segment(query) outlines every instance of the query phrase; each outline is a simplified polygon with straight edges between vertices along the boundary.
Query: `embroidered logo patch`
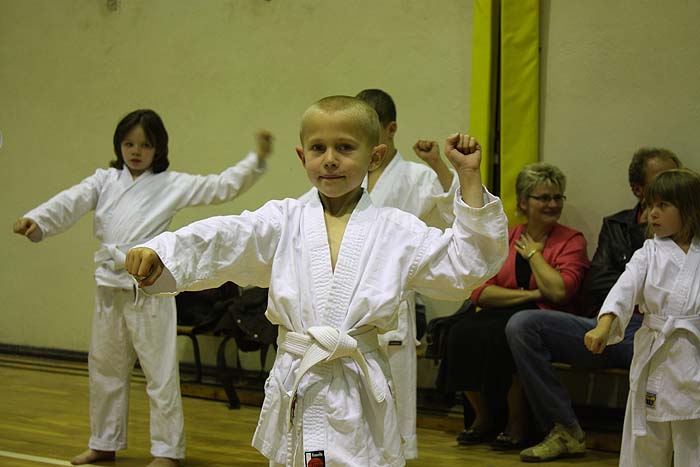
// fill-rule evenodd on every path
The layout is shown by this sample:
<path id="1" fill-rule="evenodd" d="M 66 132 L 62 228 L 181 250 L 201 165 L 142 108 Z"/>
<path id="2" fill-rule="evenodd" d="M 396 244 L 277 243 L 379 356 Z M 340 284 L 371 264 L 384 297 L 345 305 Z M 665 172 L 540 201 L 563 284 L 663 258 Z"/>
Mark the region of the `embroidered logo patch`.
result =
<path id="1" fill-rule="evenodd" d="M 390 340 L 388 343 L 389 346 L 400 346 L 402 345 L 402 341 L 398 340 Z"/>
<path id="2" fill-rule="evenodd" d="M 309 451 L 305 453 L 305 463 L 306 467 L 325 467 L 325 456 L 324 451 Z"/>
<path id="3" fill-rule="evenodd" d="M 657 395 L 656 393 L 648 392 L 646 394 L 646 407 L 654 409 L 655 407 Z"/>

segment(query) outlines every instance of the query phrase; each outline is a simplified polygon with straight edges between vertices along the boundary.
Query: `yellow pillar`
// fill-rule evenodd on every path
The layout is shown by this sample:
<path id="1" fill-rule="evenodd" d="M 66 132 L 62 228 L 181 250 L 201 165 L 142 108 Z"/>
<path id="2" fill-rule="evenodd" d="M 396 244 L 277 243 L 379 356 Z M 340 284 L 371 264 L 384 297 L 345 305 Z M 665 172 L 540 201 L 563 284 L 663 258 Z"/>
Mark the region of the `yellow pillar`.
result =
<path id="1" fill-rule="evenodd" d="M 489 189 L 493 190 L 493 182 L 494 142 L 495 135 L 498 64 L 498 50 L 499 8 L 500 0 L 474 0 L 472 71 L 470 99 L 470 134 L 476 137 L 482 147 L 482 177 L 485 184 Z"/>
<path id="2" fill-rule="evenodd" d="M 500 90 L 500 192 L 511 225 L 522 222 L 515 214 L 516 199 L 515 184 L 518 172 L 526 165 L 539 160 L 539 0 L 502 0 L 501 17 L 500 52 L 501 57 Z"/>

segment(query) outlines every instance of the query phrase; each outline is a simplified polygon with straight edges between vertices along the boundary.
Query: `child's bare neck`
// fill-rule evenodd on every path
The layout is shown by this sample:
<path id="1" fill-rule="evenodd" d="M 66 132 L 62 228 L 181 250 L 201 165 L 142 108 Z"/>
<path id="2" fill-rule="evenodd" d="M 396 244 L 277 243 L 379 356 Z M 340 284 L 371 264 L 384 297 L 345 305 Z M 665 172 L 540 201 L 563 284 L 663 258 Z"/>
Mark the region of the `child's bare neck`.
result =
<path id="1" fill-rule="evenodd" d="M 690 242 L 686 241 L 677 241 L 676 239 L 675 243 L 683 250 L 683 252 L 687 254 L 690 247 Z"/>
<path id="2" fill-rule="evenodd" d="M 321 197 L 324 209 L 324 216 L 331 258 L 331 265 L 334 271 L 344 233 L 352 213 L 362 195 L 363 191 L 359 186 L 358 190 L 341 199 L 328 198 L 322 195 Z"/>
<path id="3" fill-rule="evenodd" d="M 350 215 L 358 203 L 362 195 L 363 191 L 361 187 L 358 187 L 358 189 L 341 198 L 329 198 L 321 194 L 321 200 L 323 207 L 325 216 L 338 218 L 347 217 Z"/>
<path id="4" fill-rule="evenodd" d="M 671 239 L 687 254 L 691 244 L 693 236 L 692 235 L 688 238 L 681 238 L 681 234 L 678 234 L 671 236 Z"/>

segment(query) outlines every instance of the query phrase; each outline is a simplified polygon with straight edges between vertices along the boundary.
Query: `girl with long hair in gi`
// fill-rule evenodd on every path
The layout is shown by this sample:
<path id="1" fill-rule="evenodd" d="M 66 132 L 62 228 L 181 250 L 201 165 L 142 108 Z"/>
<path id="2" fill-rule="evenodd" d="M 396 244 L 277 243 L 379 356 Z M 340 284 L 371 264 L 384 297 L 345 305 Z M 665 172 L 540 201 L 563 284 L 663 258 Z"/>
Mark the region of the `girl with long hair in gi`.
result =
<path id="1" fill-rule="evenodd" d="M 95 211 L 94 232 L 101 245 L 95 254 L 97 290 L 89 356 L 91 437 L 86 450 L 71 460 L 76 465 L 114 459 L 116 450 L 126 449 L 130 373 L 137 357 L 146 378 L 150 407 L 151 452 L 155 459 L 148 466 L 177 466 L 185 456 L 185 438 L 176 349 L 176 308 L 174 297 L 149 297 L 143 294 L 135 295 L 132 280 L 124 269 L 125 255 L 131 246 L 152 238 L 166 230 L 174 215 L 183 207 L 216 203 L 233 199 L 251 186 L 265 169 L 265 161 L 271 150 L 271 135 L 265 130 L 256 134 L 256 150 L 236 165 L 217 175 L 200 176 L 168 171 L 168 134 L 160 117 L 153 110 L 137 110 L 125 116 L 116 127 L 113 142 L 116 158 L 109 169 L 99 169 L 80 183 L 60 193 L 16 221 L 13 231 L 36 242 L 66 230 L 91 209 Z"/>

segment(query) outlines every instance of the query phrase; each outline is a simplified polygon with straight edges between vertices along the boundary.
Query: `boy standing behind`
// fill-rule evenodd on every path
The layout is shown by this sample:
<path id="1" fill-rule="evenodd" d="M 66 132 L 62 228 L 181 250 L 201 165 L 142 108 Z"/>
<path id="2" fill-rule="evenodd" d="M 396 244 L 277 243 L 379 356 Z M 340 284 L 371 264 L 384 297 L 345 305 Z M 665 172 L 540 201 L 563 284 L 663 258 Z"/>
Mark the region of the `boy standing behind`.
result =
<path id="1" fill-rule="evenodd" d="M 458 179 L 447 166 L 440 156 L 438 143 L 432 141 L 418 140 L 412 149 L 427 165 L 405 160 L 395 146 L 394 137 L 398 128 L 396 106 L 391 96 L 381 89 L 365 89 L 355 96 L 366 102 L 377 112 L 381 128 L 379 142 L 387 146 L 387 151 L 380 166 L 369 172 L 363 183 L 369 193 L 373 204 L 379 207 L 394 207 L 410 213 L 432 226 L 444 229 L 454 221 L 453 202 L 458 186 Z M 394 383 L 400 433 L 405 443 L 403 452 L 407 460 L 417 458 L 416 419 L 417 362 L 416 347 L 416 298 L 414 293 L 407 293 L 399 305 L 398 323 L 397 328 L 380 336 L 380 342 L 387 350 Z"/>
<path id="2" fill-rule="evenodd" d="M 458 173 L 461 189 L 454 201 L 456 221 L 446 232 L 430 228 L 410 214 L 391 208 L 375 208 L 360 184 L 367 173 L 379 165 L 387 148 L 379 143 L 379 123 L 375 111 L 360 99 L 335 95 L 318 101 L 302 115 L 301 146 L 296 151 L 311 181 L 318 190 L 318 197 L 305 203 L 292 199 L 267 202 L 261 209 L 236 216 L 217 217 L 194 223 L 174 233 L 166 233 L 127 254 L 127 271 L 138 278 L 147 292 L 157 293 L 210 288 L 227 280 L 270 288 L 267 318 L 279 327 L 279 350 L 265 388 L 265 400 L 252 444 L 273 464 L 382 467 L 404 465 L 386 354 L 379 350 L 377 333 L 395 328 L 398 303 L 410 289 L 441 299 L 459 300 L 498 271 L 507 255 L 507 223 L 500 200 L 484 190 L 479 171 L 481 155 L 476 139 L 456 134 L 447 138 L 446 154 Z"/>

